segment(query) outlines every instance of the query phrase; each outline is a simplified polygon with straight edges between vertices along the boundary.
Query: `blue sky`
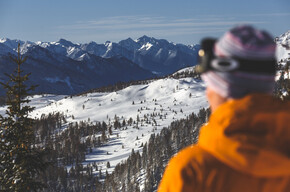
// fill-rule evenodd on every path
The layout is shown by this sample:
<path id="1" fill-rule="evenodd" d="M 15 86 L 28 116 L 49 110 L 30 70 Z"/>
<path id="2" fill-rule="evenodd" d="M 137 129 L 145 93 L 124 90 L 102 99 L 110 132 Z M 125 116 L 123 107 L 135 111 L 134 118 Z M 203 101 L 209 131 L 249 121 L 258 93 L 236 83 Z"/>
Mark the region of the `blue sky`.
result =
<path id="1" fill-rule="evenodd" d="M 0 38 L 6 37 L 12 39 L 18 39 L 32 41 L 58 41 L 61 37 L 76 43 L 83 43 L 93 41 L 99 43 L 103 43 L 108 40 L 115 42 L 131 37 L 133 40 L 145 35 L 161 39 L 166 39 L 175 43 L 192 44 L 199 43 L 202 37 L 219 37 L 228 29 L 238 24 L 247 23 L 268 31 L 274 36 L 278 36 L 286 31 L 290 30 L 290 0 L 284 0 L 202 0 L 97 0 L 0 0 Z"/>

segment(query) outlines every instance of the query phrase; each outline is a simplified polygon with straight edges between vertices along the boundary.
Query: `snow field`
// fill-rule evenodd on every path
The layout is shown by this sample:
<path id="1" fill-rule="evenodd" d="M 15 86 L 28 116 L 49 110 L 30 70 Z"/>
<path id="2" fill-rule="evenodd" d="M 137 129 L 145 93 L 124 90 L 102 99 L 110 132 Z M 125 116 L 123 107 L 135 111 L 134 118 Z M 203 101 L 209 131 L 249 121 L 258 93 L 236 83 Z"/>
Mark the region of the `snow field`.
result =
<path id="1" fill-rule="evenodd" d="M 142 143 L 145 144 L 149 139 L 151 134 L 160 132 L 163 127 L 169 126 L 171 122 L 186 117 L 193 112 L 196 113 L 202 108 L 209 107 L 204 93 L 205 87 L 204 83 L 198 80 L 192 78 L 176 79 L 168 78 L 155 81 L 148 84 L 131 86 L 117 92 L 105 93 L 91 93 L 79 96 L 74 96 L 38 95 L 31 97 L 31 101 L 30 105 L 36 108 L 30 115 L 34 118 L 40 118 L 42 114 L 46 114 L 59 112 L 65 114 L 68 123 L 83 121 L 94 123 L 103 121 L 112 126 L 112 135 L 107 134 L 108 142 L 100 147 L 92 149 L 92 153 L 86 154 L 86 161 L 82 164 L 97 163 L 98 168 L 102 170 L 102 174 L 105 174 L 106 170 L 111 173 L 117 164 L 127 159 L 133 150 L 142 152 Z M 116 129 L 113 126 L 116 118 L 122 125 L 123 119 L 127 122 L 131 117 L 134 123 L 130 125 Z M 5 107 L 0 108 L 0 114 L 4 114 Z M 96 133 L 95 137 L 101 136 L 101 133 Z M 110 168 L 107 168 L 107 162 L 110 162 Z M 93 170 L 96 175 L 98 171 Z"/>

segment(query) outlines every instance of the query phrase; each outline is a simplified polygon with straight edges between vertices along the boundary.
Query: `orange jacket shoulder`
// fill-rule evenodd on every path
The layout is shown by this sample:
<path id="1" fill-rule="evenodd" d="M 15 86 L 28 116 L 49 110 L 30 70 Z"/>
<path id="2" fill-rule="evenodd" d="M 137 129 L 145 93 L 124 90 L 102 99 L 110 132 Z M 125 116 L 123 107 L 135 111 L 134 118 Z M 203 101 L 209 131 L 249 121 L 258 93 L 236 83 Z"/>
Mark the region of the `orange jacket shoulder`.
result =
<path id="1" fill-rule="evenodd" d="M 195 145 L 196 146 L 190 146 L 184 149 L 171 159 L 166 169 L 159 187 L 158 192 L 191 191 L 194 186 L 198 187 L 202 181 L 204 176 L 203 175 L 204 171 L 202 170 L 204 166 L 205 160 L 213 157 L 199 147 Z M 191 190 L 186 190 L 189 186 Z M 196 191 L 200 191 L 197 188 Z"/>

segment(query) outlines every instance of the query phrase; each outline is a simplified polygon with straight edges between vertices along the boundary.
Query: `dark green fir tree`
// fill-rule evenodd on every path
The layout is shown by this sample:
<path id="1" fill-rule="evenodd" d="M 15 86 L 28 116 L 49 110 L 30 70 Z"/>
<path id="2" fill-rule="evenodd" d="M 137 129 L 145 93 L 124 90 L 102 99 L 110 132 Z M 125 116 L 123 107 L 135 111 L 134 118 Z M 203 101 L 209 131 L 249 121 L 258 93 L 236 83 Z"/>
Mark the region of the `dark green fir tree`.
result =
<path id="1" fill-rule="evenodd" d="M 279 75 L 279 79 L 276 82 L 276 96 L 283 100 L 290 100 L 290 59 L 288 62 L 288 59 L 284 65 L 282 65 L 282 62 L 278 62 L 278 67 L 277 65 Z"/>
<path id="2" fill-rule="evenodd" d="M 22 75 L 23 71 L 21 69 L 22 65 L 26 60 L 20 53 L 20 45 L 18 45 L 18 57 L 11 57 L 11 60 L 16 64 L 16 68 L 12 74 L 5 74 L 9 80 L 5 83 L 1 82 L 1 85 L 6 89 L 6 104 L 7 106 L 6 115 L 2 116 L 0 114 L 0 191 L 10 192 L 36 191 L 43 188 L 45 186 L 38 179 L 39 174 L 44 171 L 48 164 L 44 160 L 45 151 L 40 145 L 35 144 L 35 137 L 33 129 L 33 119 L 29 118 L 29 113 L 34 109 L 27 104 L 31 101 L 27 97 L 29 92 L 35 89 L 35 86 L 28 86 L 24 83 L 27 81 L 30 74 Z"/>

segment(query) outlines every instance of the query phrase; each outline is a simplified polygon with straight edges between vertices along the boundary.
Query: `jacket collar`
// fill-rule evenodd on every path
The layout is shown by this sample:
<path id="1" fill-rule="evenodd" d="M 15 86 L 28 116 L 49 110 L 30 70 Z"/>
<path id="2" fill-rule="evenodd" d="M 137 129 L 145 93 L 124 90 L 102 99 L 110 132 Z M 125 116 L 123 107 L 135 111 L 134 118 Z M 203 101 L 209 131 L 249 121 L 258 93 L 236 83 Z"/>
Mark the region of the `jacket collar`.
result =
<path id="1" fill-rule="evenodd" d="M 284 103 L 269 96 L 264 94 L 253 94 L 237 100 L 232 100 L 225 103 L 218 108 L 211 116 L 208 124 L 201 129 L 198 145 L 208 151 L 218 159 L 224 163 L 237 170 L 257 176 L 272 177 L 290 175 L 290 132 L 289 128 L 290 110 L 290 102 Z"/>

